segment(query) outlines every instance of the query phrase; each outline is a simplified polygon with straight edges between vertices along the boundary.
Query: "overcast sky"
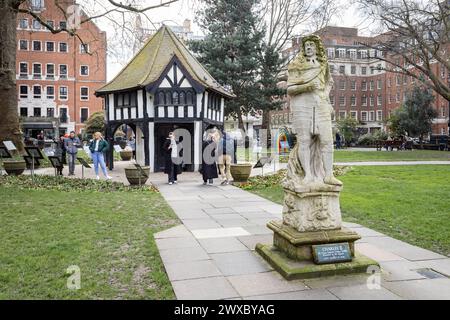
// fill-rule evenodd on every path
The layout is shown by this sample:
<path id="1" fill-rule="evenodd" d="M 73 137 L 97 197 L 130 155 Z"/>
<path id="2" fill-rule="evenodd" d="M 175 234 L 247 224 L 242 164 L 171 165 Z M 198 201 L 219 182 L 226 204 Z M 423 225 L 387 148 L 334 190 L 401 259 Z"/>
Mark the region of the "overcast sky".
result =
<path id="1" fill-rule="evenodd" d="M 158 8 L 147 12 L 148 20 L 157 25 L 163 23 L 170 25 L 181 25 L 186 18 L 192 20 L 192 29 L 195 34 L 202 34 L 201 30 L 195 22 L 195 12 L 202 3 L 197 0 L 181 0 L 166 7 Z M 331 25 L 350 27 L 357 27 L 362 28 L 361 33 L 366 33 L 366 27 L 364 24 L 364 20 L 359 17 L 355 6 L 350 4 L 350 1 L 338 0 L 346 9 L 340 15 L 333 18 Z M 97 12 L 103 12 L 105 8 L 111 8 L 107 1 L 103 0 L 80 0 L 79 2 L 90 15 Z M 124 59 L 120 59 L 113 57 L 109 57 L 107 69 L 108 71 L 108 82 L 120 71 L 127 61 L 116 61 L 119 60 L 130 60 L 126 54 Z M 96 20 L 97 25 L 103 30 L 107 32 L 109 42 L 113 42 L 115 35 L 113 24 L 109 19 L 101 18 Z M 143 0 L 139 1 L 145 5 L 159 4 L 162 0 Z"/>

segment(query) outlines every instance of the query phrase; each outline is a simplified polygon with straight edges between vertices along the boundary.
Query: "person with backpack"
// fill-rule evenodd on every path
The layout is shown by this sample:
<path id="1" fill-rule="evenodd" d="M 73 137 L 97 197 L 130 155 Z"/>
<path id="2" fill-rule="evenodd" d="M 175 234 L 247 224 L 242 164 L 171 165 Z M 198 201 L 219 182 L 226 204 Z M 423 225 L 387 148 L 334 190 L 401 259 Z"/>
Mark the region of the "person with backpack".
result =
<path id="1" fill-rule="evenodd" d="M 103 135 L 99 132 L 94 133 L 94 139 L 90 143 L 89 148 L 93 162 L 96 175 L 96 179 L 98 180 L 100 179 L 99 174 L 99 170 L 98 166 L 100 165 L 104 175 L 107 180 L 113 179 L 108 175 L 104 158 L 104 152 L 108 151 L 109 147 L 108 142 L 101 136 Z"/>

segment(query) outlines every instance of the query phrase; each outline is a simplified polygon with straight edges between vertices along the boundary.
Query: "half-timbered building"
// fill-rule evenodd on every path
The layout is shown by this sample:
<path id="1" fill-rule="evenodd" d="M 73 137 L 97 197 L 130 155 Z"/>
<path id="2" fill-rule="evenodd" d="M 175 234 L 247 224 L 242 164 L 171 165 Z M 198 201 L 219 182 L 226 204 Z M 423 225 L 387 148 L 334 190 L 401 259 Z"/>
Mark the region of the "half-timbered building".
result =
<path id="1" fill-rule="evenodd" d="M 162 148 L 164 142 L 169 132 L 176 130 L 182 141 L 184 162 L 188 171 L 198 170 L 201 163 L 202 139 L 204 132 L 211 127 L 223 128 L 225 104 L 227 100 L 233 98 L 232 94 L 219 85 L 182 42 L 168 27 L 162 26 L 146 43 L 136 55 L 113 80 L 97 91 L 95 95 L 104 97 L 106 112 L 106 137 L 112 140 L 115 132 L 124 123 L 134 130 L 136 141 L 136 159 L 139 164 L 150 166 L 151 171 L 162 171 L 164 167 L 164 154 Z M 109 165 L 113 168 L 113 154 L 110 150 Z"/>

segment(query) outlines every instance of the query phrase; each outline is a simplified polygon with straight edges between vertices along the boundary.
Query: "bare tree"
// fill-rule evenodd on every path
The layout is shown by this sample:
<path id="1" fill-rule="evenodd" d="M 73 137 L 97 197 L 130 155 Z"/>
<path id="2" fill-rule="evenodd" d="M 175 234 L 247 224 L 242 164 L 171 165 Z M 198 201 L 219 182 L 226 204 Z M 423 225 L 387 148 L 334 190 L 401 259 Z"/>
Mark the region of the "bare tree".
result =
<path id="1" fill-rule="evenodd" d="M 450 0 L 356 0 L 360 7 L 376 28 L 372 31 L 378 34 L 371 43 L 363 43 L 371 48 L 381 50 L 384 55 L 376 57 L 380 60 L 386 62 L 386 68 L 388 72 L 398 73 L 410 76 L 425 84 L 447 100 L 450 101 L 450 18 Z"/>
<path id="2" fill-rule="evenodd" d="M 34 6 L 36 2 L 29 0 L 0 0 L 0 108 L 0 141 L 10 140 L 14 142 L 20 150 L 23 148 L 17 105 L 16 72 L 16 40 L 17 16 L 19 13 L 28 15 L 32 17 L 53 34 L 61 33 L 63 32 L 78 38 L 84 44 L 83 39 L 78 35 L 76 27 L 72 27 L 69 23 L 67 27 L 57 28 L 49 24 L 47 20 Z M 99 18 L 106 17 L 115 12 L 125 12 L 144 13 L 153 9 L 168 5 L 179 0 L 155 0 L 153 5 L 143 5 L 142 1 L 132 0 L 123 1 L 105 0 L 109 6 L 104 5 L 105 9 L 94 15 L 81 14 L 80 18 L 77 24 L 80 25 Z M 53 0 L 55 4 L 68 20 L 73 18 L 73 14 L 68 11 L 69 6 L 76 4 L 73 0 Z"/>

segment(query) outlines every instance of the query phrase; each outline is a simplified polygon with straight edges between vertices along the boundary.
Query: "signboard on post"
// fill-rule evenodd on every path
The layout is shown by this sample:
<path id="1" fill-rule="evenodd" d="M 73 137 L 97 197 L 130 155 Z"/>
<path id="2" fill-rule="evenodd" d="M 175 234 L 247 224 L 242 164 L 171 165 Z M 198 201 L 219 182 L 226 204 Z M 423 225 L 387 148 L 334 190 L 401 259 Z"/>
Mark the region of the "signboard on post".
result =
<path id="1" fill-rule="evenodd" d="M 30 157 L 37 159 L 44 159 L 44 157 L 41 151 L 38 147 L 25 147 L 25 150 Z"/>
<path id="2" fill-rule="evenodd" d="M 4 146 L 10 151 L 14 151 L 17 150 L 16 146 L 14 145 L 12 141 L 3 141 Z"/>
<path id="3" fill-rule="evenodd" d="M 121 145 L 114 145 L 114 150 L 118 153 L 120 153 L 123 149 L 119 146 Z"/>
<path id="4" fill-rule="evenodd" d="M 12 158 L 12 156 L 8 149 L 5 147 L 0 147 L 0 158 Z"/>
<path id="5" fill-rule="evenodd" d="M 84 180 L 84 168 L 91 168 L 91 166 L 85 161 L 86 160 L 80 157 L 77 157 L 77 159 L 82 165 L 82 177 Z"/>

